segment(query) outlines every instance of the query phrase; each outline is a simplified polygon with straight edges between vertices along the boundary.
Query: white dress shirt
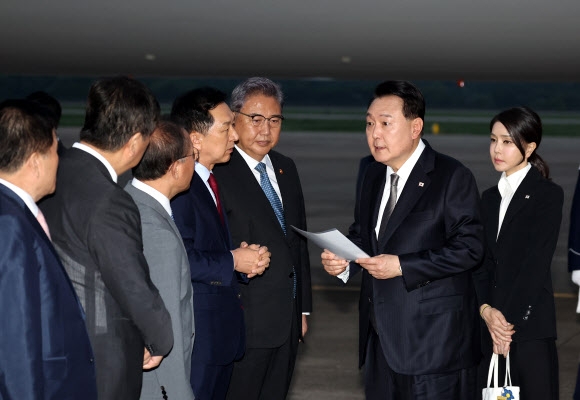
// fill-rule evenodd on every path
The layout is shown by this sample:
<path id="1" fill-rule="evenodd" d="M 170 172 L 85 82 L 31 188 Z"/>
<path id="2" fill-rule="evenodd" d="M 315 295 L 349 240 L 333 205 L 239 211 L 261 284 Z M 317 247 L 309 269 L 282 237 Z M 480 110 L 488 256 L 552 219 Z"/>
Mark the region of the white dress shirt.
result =
<path id="1" fill-rule="evenodd" d="M 395 204 L 398 200 L 411 173 L 414 167 L 425 147 L 424 141 L 420 140 L 418 145 L 412 154 L 399 169 L 396 173 L 399 177 L 397 184 L 397 197 Z M 384 189 L 379 210 L 379 212 L 375 228 L 375 232 L 378 240 L 378 238 L 380 227 L 385 208 L 390 196 L 391 174 L 395 173 L 390 166 L 387 166 L 386 175 L 386 180 Z"/>
<path id="2" fill-rule="evenodd" d="M 109 162 L 99 153 L 90 147 L 79 142 L 75 142 L 72 147 L 86 152 L 90 154 L 102 162 L 107 169 L 110 174 L 113 181 L 117 183 L 118 178 L 117 174 Z"/>
<path id="3" fill-rule="evenodd" d="M 266 166 L 266 171 L 271 184 L 278 196 L 283 206 L 283 201 L 277 180 L 273 165 L 269 157 L 269 155 L 265 155 L 261 162 L 263 162 Z M 254 159 L 242 150 L 236 145 L 236 148 L 249 167 L 257 181 L 260 185 L 261 180 L 259 171 L 255 169 L 259 162 Z"/>
<path id="4" fill-rule="evenodd" d="M 527 166 L 515 172 L 508 176 L 503 172 L 498 183 L 498 189 L 502 198 L 500 205 L 497 236 L 498 236 L 508 207 L 514 194 L 525 177 L 531 168 L 531 164 L 527 162 Z"/>
<path id="5" fill-rule="evenodd" d="M 5 180 L 0 179 L 0 184 L 2 184 L 15 193 L 18 197 L 22 199 L 33 215 L 37 217 L 39 209 L 37 205 L 31 195 L 19 187 Z"/>
<path id="6" fill-rule="evenodd" d="M 168 215 L 172 217 L 172 210 L 170 205 L 170 201 L 167 197 L 157 190 L 150 186 L 135 178 L 133 178 L 131 184 L 136 188 L 146 193 L 152 197 L 157 201 L 158 201 L 168 214 Z"/>
<path id="7" fill-rule="evenodd" d="M 411 155 L 399 169 L 396 173 L 399 177 L 397 184 L 397 202 L 409 177 L 419 158 L 426 147 L 421 138 L 417 147 Z M 387 203 L 390 196 L 390 175 L 395 171 L 389 166 L 387 165 L 385 186 L 383 192 L 377 220 L 375 228 L 375 232 L 378 240 L 381 221 Z M 336 276 L 345 283 L 349 280 L 350 264 L 343 273 Z"/>
<path id="8" fill-rule="evenodd" d="M 195 166 L 195 172 L 201 179 L 204 183 L 209 192 L 217 208 L 217 201 L 215 197 L 215 195 L 208 182 L 210 175 L 212 172 L 203 165 L 196 161 Z"/>

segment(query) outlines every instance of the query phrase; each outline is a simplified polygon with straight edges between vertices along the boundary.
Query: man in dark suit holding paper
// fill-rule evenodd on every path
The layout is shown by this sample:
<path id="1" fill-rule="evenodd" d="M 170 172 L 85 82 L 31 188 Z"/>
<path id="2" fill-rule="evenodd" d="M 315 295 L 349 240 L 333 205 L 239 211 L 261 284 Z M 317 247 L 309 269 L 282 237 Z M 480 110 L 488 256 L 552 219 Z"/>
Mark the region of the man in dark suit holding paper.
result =
<path id="1" fill-rule="evenodd" d="M 463 399 L 476 397 L 476 367 L 480 357 L 476 298 L 470 271 L 479 264 L 483 255 L 483 232 L 479 215 L 479 194 L 472 173 L 456 160 L 436 152 L 421 138 L 425 108 L 423 96 L 415 86 L 405 81 L 388 81 L 378 85 L 367 112 L 367 140 L 372 154 L 377 162 L 370 165 L 364 178 L 357 203 L 359 220 L 350 230 L 349 238 L 371 256 L 350 263 L 325 250 L 321 261 L 328 273 L 346 279 L 363 269 L 360 305 L 360 365 L 365 364 L 367 399 Z"/>

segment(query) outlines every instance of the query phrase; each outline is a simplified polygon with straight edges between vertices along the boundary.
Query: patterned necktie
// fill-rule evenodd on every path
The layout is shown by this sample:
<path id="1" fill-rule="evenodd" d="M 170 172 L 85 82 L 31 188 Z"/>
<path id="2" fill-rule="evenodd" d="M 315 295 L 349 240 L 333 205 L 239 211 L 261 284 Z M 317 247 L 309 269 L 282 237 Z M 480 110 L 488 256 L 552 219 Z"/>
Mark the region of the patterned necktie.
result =
<path id="1" fill-rule="evenodd" d="M 216 202 L 216 206 L 222 225 L 224 225 L 224 218 L 220 199 L 219 194 L 217 182 L 213 174 L 211 172 L 209 177 L 208 182 L 214 194 Z"/>
<path id="2" fill-rule="evenodd" d="M 399 176 L 394 172 L 391 176 L 391 182 L 389 198 L 385 207 L 383 214 L 379 231 L 379 235 L 378 240 L 380 244 L 381 240 L 385 233 L 387 224 L 390 217 L 395 207 L 397 199 L 397 187 Z"/>
<path id="3" fill-rule="evenodd" d="M 265 163 L 261 162 L 254 168 L 260 173 L 260 184 L 273 209 L 275 214 L 285 235 L 286 233 L 286 229 L 284 216 L 282 204 L 278 196 L 271 183 L 266 171 L 266 167 Z M 296 287 L 297 283 L 295 270 L 293 265 L 292 275 L 293 283 L 293 298 L 297 297 L 296 296 Z"/>
<path id="4" fill-rule="evenodd" d="M 47 223 L 43 214 L 41 210 L 39 208 L 38 211 L 36 218 L 39 223 L 43 229 L 50 240 L 51 240 L 51 237 L 49 229 Z"/>
<path id="5" fill-rule="evenodd" d="M 260 173 L 260 184 L 273 209 L 281 227 L 286 235 L 286 230 L 282 204 L 279 198 L 270 181 L 266 171 L 266 167 L 265 163 L 261 162 L 254 168 Z"/>

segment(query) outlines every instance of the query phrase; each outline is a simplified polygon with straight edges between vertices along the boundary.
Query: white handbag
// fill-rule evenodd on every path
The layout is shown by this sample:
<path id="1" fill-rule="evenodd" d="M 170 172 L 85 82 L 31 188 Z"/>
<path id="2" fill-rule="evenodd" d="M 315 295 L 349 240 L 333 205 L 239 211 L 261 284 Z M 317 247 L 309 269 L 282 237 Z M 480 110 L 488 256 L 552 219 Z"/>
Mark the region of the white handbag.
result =
<path id="1" fill-rule="evenodd" d="M 520 400 L 520 396 L 519 394 L 520 388 L 517 386 L 512 386 L 510 370 L 510 364 L 509 351 L 506 360 L 506 372 L 503 387 L 498 387 L 498 365 L 499 363 L 498 354 L 493 354 L 490 363 L 488 375 L 487 387 L 482 390 L 482 396 L 483 400 Z M 492 373 L 494 378 L 494 386 L 490 387 L 491 383 Z"/>

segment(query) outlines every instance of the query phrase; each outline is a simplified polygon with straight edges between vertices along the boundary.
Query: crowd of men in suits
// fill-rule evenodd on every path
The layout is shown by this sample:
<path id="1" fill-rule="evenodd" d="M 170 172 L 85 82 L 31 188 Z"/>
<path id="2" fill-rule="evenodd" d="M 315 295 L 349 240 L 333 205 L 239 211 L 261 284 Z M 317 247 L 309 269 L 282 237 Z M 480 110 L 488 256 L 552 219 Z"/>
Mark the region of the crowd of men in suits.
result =
<path id="1" fill-rule="evenodd" d="M 304 201 L 296 168 L 292 160 L 272 150 L 278 141 L 281 129 L 283 97 L 280 87 L 267 78 L 250 78 L 236 87 L 236 113 L 226 104 L 226 93 L 207 87 L 192 90 L 175 99 L 170 115 L 161 117 L 159 104 L 150 90 L 137 80 L 122 76 L 97 80 L 89 90 L 84 123 L 77 142 L 66 150 L 56 135 L 61 108 L 55 99 L 39 91 L 24 99 L 5 100 L 0 106 L 0 307 L 9 322 L 0 342 L 0 399 L 237 399 L 271 399 L 286 398 L 299 344 L 307 328 L 305 315 L 312 311 L 309 260 L 305 240 L 294 233 L 290 224 L 306 230 Z M 264 166 L 263 172 L 224 168 L 216 179 L 214 166 L 244 157 Z M 120 175 L 130 171 L 132 178 L 124 188 L 117 184 Z M 246 193 L 238 200 L 239 184 Z"/>
<path id="2" fill-rule="evenodd" d="M 284 98 L 280 87 L 270 79 L 258 77 L 245 80 L 234 89 L 228 106 L 226 94 L 209 86 L 191 90 L 176 98 L 168 116 L 161 116 L 159 104 L 149 89 L 138 81 L 124 76 L 97 80 L 89 90 L 84 123 L 77 142 L 66 150 L 56 135 L 61 106 L 42 93 L 0 103 L 0 310 L 6 321 L 0 344 L 0 399 L 284 399 L 288 393 L 300 340 L 306 335 L 312 306 L 309 258 L 306 241 L 290 227 L 306 230 L 306 213 L 299 176 L 293 160 L 273 150 L 281 137 Z M 424 112 L 421 93 L 409 82 L 387 81 L 378 86 L 367 112 L 368 143 L 374 157 L 362 159 L 355 218 L 348 237 L 371 256 L 352 263 L 324 250 L 321 261 L 328 273 L 344 281 L 363 270 L 360 306 L 360 363 L 365 365 L 367 398 L 472 398 L 480 356 L 478 306 L 471 273 L 483 259 L 483 230 L 479 215 L 479 194 L 472 173 L 458 161 L 436 152 L 422 137 Z M 386 140 L 395 120 L 406 133 Z M 132 178 L 124 188 L 117 183 L 120 175 L 131 171 Z"/>

